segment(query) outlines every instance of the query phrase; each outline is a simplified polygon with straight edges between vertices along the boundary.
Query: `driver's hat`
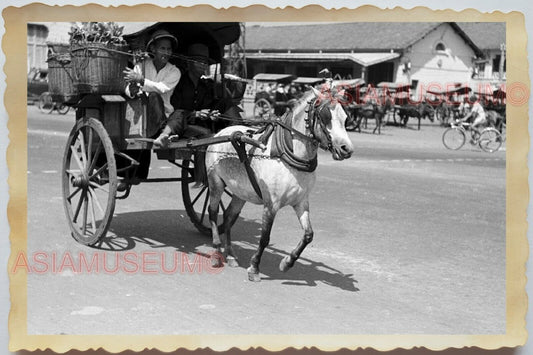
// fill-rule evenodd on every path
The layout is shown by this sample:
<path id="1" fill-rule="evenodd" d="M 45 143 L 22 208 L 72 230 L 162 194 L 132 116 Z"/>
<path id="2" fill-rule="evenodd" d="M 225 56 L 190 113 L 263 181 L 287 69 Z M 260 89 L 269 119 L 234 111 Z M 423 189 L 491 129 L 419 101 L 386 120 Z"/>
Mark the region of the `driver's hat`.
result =
<path id="1" fill-rule="evenodd" d="M 198 60 L 210 64 L 214 63 L 213 62 L 209 55 L 209 50 L 208 46 L 202 43 L 193 43 L 188 47 L 187 52 L 187 56 L 194 60 Z"/>
<path id="2" fill-rule="evenodd" d="M 173 49 L 176 50 L 178 46 L 178 41 L 176 37 L 171 34 L 167 30 L 161 29 L 159 29 L 152 33 L 152 34 L 146 46 L 147 49 L 156 41 L 160 39 L 165 38 L 170 39 L 173 46 Z"/>

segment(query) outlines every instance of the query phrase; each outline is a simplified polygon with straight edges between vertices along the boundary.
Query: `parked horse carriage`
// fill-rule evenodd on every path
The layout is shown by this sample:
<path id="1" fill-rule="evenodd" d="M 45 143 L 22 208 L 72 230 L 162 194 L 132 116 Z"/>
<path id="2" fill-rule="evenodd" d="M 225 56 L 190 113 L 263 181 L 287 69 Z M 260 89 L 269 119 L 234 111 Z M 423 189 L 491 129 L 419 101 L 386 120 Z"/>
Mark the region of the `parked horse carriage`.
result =
<path id="1" fill-rule="evenodd" d="M 284 272 L 290 268 L 313 237 L 309 216 L 309 192 L 314 182 L 318 147 L 328 150 L 336 160 L 348 159 L 354 150 L 341 122 L 345 119 L 343 110 L 339 108 L 335 89 L 323 96 L 318 90 L 309 90 L 296 100 L 293 109 L 278 120 L 246 121 L 237 116 L 217 115 L 218 120 L 227 120 L 226 128 L 212 132 L 213 136 L 198 139 L 186 138 L 170 142 L 166 148 L 154 148 L 154 140 L 146 136 L 147 118 L 147 106 L 142 98 L 130 99 L 124 96 L 123 69 L 133 60 L 142 60 L 145 56 L 145 42 L 155 30 L 165 29 L 181 40 L 179 45 L 201 42 L 209 46 L 211 60 L 221 64 L 225 46 L 238 40 L 240 33 L 239 23 L 157 23 L 123 37 L 128 43 L 78 43 L 70 49 L 71 61 L 63 61 L 61 69 L 70 82 L 53 82 L 70 98 L 68 104 L 76 108 L 76 122 L 67 140 L 62 169 L 62 184 L 64 207 L 72 235 L 79 243 L 100 247 L 107 242 L 106 234 L 110 227 L 117 200 L 127 198 L 132 184 L 155 182 L 180 182 L 183 200 L 188 216 L 199 231 L 211 235 L 217 252 L 211 259 L 214 266 L 219 266 L 224 259 L 231 265 L 237 264 L 231 245 L 230 230 L 246 201 L 265 205 L 260 244 L 248 270 L 249 280 L 259 281 L 259 262 L 264 249 L 268 244 L 272 223 L 279 208 L 288 205 L 293 206 L 305 231 L 302 241 L 279 265 Z M 139 165 L 137 158 L 139 152 L 157 153 L 158 159 L 165 160 L 179 169 L 179 177 L 137 179 L 132 177 Z M 195 180 L 194 157 L 204 149 L 208 181 L 201 189 L 190 189 Z M 213 90 L 223 95 L 239 87 L 230 77 L 215 72 Z M 129 187 L 124 191 L 117 191 L 118 181 L 127 183 Z M 223 257 L 219 233 L 226 233 Z M 193 61 L 178 52 L 172 59 Z M 223 213 L 223 224 L 217 224 L 220 209 Z M 234 90 L 238 100 L 245 90 Z M 116 164 L 118 160 L 127 163 L 123 165 Z"/>
<path id="2" fill-rule="evenodd" d="M 305 77 L 298 77 L 288 74 L 258 74 L 253 77 L 257 87 L 257 92 L 255 97 L 254 112 L 254 117 L 266 119 L 272 115 L 281 116 L 289 105 L 291 100 L 299 98 L 308 87 L 317 85 L 325 81 L 325 78 Z"/>
<path id="3" fill-rule="evenodd" d="M 463 116 L 464 114 L 461 104 L 464 98 L 468 96 L 472 90 L 468 85 L 460 84 L 442 89 L 436 90 L 428 89 L 427 94 L 434 96 L 434 100 L 427 100 L 435 110 L 436 119 L 440 121 L 442 126 L 448 126 L 451 121 Z"/>
<path id="4" fill-rule="evenodd" d="M 505 85 L 501 85 L 500 87 L 493 91 L 493 98 L 485 108 L 488 112 L 493 111 L 497 113 L 495 121 L 495 128 L 499 130 L 505 140 L 506 122 L 506 89 Z"/>
<path id="5" fill-rule="evenodd" d="M 365 81 L 360 79 L 334 81 L 334 84 L 345 89 L 347 103 L 344 107 L 348 115 L 346 126 L 346 130 L 361 132 L 362 125 L 366 128 L 368 119 L 375 119 L 376 123 L 373 133 L 381 134 L 381 128 L 385 114 L 392 108 L 392 101 L 380 91 L 370 86 L 367 87 Z"/>
<path id="6" fill-rule="evenodd" d="M 267 118 L 272 114 L 279 116 L 285 111 L 289 98 L 287 93 L 284 88 L 287 85 L 295 79 L 295 75 L 285 74 L 274 74 L 263 73 L 255 75 L 253 78 L 256 86 L 256 91 L 254 109 L 254 117 Z"/>
<path id="7" fill-rule="evenodd" d="M 413 100 L 411 96 L 411 87 L 409 84 L 399 83 L 393 83 L 383 82 L 378 84 L 378 88 L 379 88 L 387 93 L 386 95 L 392 97 L 394 106 L 393 115 L 394 124 L 398 124 L 396 121 L 396 115 L 399 115 L 399 124 L 404 127 L 407 125 L 409 118 L 415 118 L 419 121 L 417 127 L 419 131 L 421 127 L 421 120 L 426 118 L 432 121 L 434 120 L 434 110 L 431 104 L 424 99 L 419 101 Z"/>

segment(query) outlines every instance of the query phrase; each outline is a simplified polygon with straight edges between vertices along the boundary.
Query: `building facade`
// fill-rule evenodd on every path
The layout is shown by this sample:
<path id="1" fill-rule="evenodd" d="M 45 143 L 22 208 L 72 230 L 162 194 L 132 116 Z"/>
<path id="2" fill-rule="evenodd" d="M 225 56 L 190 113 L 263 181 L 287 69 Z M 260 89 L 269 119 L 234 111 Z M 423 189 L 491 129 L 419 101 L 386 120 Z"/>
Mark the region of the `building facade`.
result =
<path id="1" fill-rule="evenodd" d="M 409 22 L 379 23 L 360 23 L 319 24 L 295 26 L 251 26 L 246 29 L 246 51 L 248 78 L 252 78 L 256 73 L 284 73 L 299 76 L 316 76 L 321 69 L 328 68 L 337 79 L 363 78 L 367 83 L 375 85 L 381 82 L 406 83 L 411 85 L 413 92 L 424 93 L 428 86 L 439 87 L 445 89 L 447 85 L 489 83 L 496 85 L 505 79 L 505 53 L 505 23 L 425 23 Z"/>
<path id="2" fill-rule="evenodd" d="M 48 47 L 47 43 L 68 43 L 69 39 L 68 33 L 70 29 L 72 22 L 33 22 L 27 24 L 27 67 L 28 73 L 32 68 L 43 69 L 47 68 L 47 59 Z"/>

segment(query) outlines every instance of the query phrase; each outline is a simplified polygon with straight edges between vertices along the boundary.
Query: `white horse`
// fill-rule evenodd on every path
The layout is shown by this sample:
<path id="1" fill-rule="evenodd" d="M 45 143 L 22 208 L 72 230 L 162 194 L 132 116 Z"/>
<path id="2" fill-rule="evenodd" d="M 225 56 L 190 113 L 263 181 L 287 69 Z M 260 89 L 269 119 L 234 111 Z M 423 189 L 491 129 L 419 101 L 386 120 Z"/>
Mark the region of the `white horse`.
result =
<path id="1" fill-rule="evenodd" d="M 272 225 L 277 212 L 283 207 L 288 205 L 293 207 L 304 231 L 304 236 L 295 249 L 281 261 L 280 270 L 285 271 L 292 267 L 304 249 L 314 238 L 309 216 L 309 195 L 316 179 L 317 151 L 319 147 L 329 150 L 336 161 L 349 158 L 353 152 L 353 147 L 345 128 L 346 114 L 342 107 L 343 92 L 337 92 L 334 88 L 323 93 L 313 88 L 303 95 L 282 118 L 272 125 L 273 131 L 262 136 L 267 150 L 252 148 L 245 152 L 249 160 L 249 166 L 253 172 L 251 177 L 236 151 L 235 145 L 228 143 L 211 145 L 207 148 L 206 161 L 210 197 L 209 214 L 214 248 L 221 253 L 221 241 L 217 226 L 217 218 L 219 203 L 225 187 L 232 193 L 232 200 L 224 214 L 224 228 L 226 236 L 223 255 L 230 266 L 239 266 L 231 244 L 231 229 L 246 201 L 263 206 L 262 227 L 260 242 L 257 250 L 252 257 L 248 273 L 249 281 L 260 281 L 259 272 L 259 264 L 263 251 L 269 244 Z M 246 132 L 251 128 L 244 126 L 231 126 L 219 132 L 217 136 L 230 135 L 237 131 Z M 214 266 L 222 267 L 222 257 L 212 259 Z M 254 134 L 252 138 L 261 140 L 260 134 Z"/>

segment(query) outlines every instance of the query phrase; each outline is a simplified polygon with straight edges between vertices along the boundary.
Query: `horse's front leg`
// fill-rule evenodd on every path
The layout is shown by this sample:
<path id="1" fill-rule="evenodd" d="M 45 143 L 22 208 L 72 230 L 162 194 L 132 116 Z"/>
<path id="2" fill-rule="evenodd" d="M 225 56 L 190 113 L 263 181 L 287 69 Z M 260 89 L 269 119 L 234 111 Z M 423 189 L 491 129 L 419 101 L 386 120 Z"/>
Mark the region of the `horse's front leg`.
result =
<path id="1" fill-rule="evenodd" d="M 221 240 L 218 231 L 217 218 L 218 220 L 219 203 L 221 199 L 222 194 L 224 190 L 224 184 L 222 180 L 215 176 L 210 176 L 208 181 L 210 189 L 209 190 L 209 195 L 210 203 L 208 209 L 209 218 L 212 235 L 212 239 L 213 247 L 215 251 L 211 257 L 211 263 L 213 267 L 223 267 L 223 257 L 221 247 Z"/>
<path id="2" fill-rule="evenodd" d="M 289 255 L 282 259 L 279 267 L 281 271 L 285 272 L 293 266 L 295 262 L 299 257 L 307 245 L 312 242 L 314 233 L 311 226 L 309 215 L 309 203 L 307 199 L 306 200 L 293 207 L 297 215 L 301 225 L 304 230 L 304 235 L 296 247 Z"/>
<path id="3" fill-rule="evenodd" d="M 381 115 L 380 113 L 376 113 L 375 117 L 376 125 L 373 131 L 373 134 L 375 134 L 377 129 L 379 135 L 380 133 L 381 135 L 381 124 L 382 118 L 381 120 Z"/>
<path id="4" fill-rule="evenodd" d="M 277 210 L 270 207 L 264 206 L 262 220 L 262 226 L 260 242 L 257 250 L 251 258 L 251 266 L 247 269 L 249 280 L 256 282 L 260 281 L 259 270 L 259 266 L 262 255 L 264 250 L 269 244 L 270 239 L 270 235 L 273 223 Z"/>

